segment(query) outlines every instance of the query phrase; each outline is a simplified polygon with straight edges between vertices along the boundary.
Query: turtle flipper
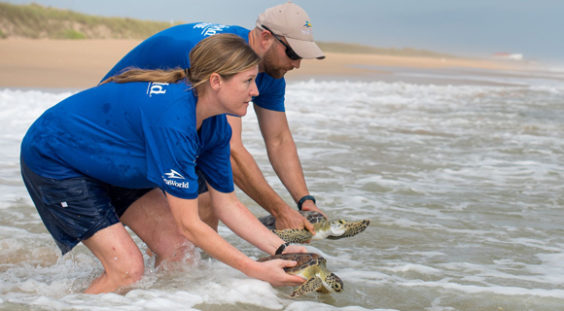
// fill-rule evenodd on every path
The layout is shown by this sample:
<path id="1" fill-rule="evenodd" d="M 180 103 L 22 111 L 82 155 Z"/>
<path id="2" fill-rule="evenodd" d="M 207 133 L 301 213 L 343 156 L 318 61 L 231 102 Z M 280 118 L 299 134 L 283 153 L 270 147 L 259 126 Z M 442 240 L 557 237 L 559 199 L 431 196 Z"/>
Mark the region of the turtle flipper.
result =
<path id="1" fill-rule="evenodd" d="M 323 283 L 320 277 L 315 276 L 315 277 L 309 279 L 296 289 L 291 295 L 291 297 L 295 297 L 300 296 L 319 289 L 323 287 Z"/>
<path id="2" fill-rule="evenodd" d="M 341 235 L 335 236 L 337 235 L 331 235 L 326 238 L 334 240 L 349 237 L 355 236 L 363 231 L 369 226 L 370 222 L 369 220 L 360 220 L 362 221 L 348 222 L 345 225 L 345 232 Z"/>
<path id="3" fill-rule="evenodd" d="M 308 241 L 312 239 L 313 235 L 308 231 L 304 229 L 282 229 L 280 230 L 273 230 L 273 232 L 286 242 L 295 243 L 305 243 Z"/>

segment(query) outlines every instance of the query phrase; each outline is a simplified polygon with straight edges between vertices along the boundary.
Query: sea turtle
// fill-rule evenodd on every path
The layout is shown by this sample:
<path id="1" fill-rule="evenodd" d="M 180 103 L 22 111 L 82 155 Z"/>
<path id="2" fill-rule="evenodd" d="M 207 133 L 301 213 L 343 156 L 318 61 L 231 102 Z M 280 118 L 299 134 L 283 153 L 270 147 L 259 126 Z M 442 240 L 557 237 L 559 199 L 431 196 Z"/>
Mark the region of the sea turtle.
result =
<path id="1" fill-rule="evenodd" d="M 304 283 L 294 290 L 291 296 L 294 297 L 303 295 L 316 290 L 317 291 L 323 293 L 329 293 L 331 290 L 335 292 L 341 292 L 343 289 L 343 282 L 337 275 L 327 270 L 325 258 L 315 253 L 287 253 L 267 257 L 259 259 L 259 261 L 266 261 L 276 259 L 291 260 L 297 262 L 296 266 L 283 268 L 287 273 L 300 276 L 306 279 Z"/>
<path id="2" fill-rule="evenodd" d="M 353 236 L 365 230 L 371 222 L 368 220 L 350 221 L 342 219 L 333 220 L 329 220 L 320 213 L 312 211 L 300 211 L 301 214 L 313 224 L 316 233 L 314 236 L 308 231 L 304 229 L 275 229 L 275 218 L 271 215 L 260 217 L 259 220 L 281 238 L 286 242 L 299 243 L 304 243 L 311 240 L 318 240 L 326 238 L 334 240 Z"/>

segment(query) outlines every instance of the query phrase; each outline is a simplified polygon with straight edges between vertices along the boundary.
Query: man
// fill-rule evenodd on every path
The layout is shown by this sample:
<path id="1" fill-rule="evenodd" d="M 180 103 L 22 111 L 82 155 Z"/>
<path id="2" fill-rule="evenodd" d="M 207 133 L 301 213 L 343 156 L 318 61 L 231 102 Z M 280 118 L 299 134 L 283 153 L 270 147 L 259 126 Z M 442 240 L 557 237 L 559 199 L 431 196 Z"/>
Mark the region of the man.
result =
<path id="1" fill-rule="evenodd" d="M 243 27 L 204 23 L 185 24 L 172 27 L 156 34 L 144 41 L 130 52 L 105 76 L 103 80 L 120 72 L 125 68 L 134 67 L 149 69 L 190 68 L 188 53 L 199 41 L 209 36 L 220 33 L 231 33 L 241 36 L 262 59 L 256 81 L 260 94 L 253 98 L 254 107 L 272 166 L 300 209 L 321 212 L 316 205 L 315 198 L 309 194 L 295 144 L 288 125 L 284 104 L 285 84 L 284 73 L 299 67 L 302 59 L 309 58 L 324 59 L 323 53 L 313 40 L 311 20 L 305 11 L 296 4 L 289 2 L 269 9 L 259 15 L 254 29 L 248 30 Z M 241 142 L 242 121 L 240 117 L 229 116 L 228 120 L 233 132 L 231 140 L 231 160 L 235 182 L 240 189 L 276 218 L 276 228 L 305 228 L 313 232 L 313 226 L 294 209 L 287 205 L 284 201 L 268 184 L 254 159 Z M 217 227 L 217 218 L 209 207 L 209 195 L 203 192 L 200 196 L 200 217 L 213 227 Z"/>

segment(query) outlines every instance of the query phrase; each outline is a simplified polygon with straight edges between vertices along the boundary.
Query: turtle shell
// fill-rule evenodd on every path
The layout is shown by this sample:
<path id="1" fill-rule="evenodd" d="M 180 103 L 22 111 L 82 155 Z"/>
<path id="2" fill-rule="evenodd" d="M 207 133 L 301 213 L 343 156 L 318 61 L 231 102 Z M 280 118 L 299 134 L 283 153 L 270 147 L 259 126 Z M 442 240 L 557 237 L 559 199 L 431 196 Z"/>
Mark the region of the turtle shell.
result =
<path id="1" fill-rule="evenodd" d="M 261 262 L 275 259 L 290 260 L 297 262 L 296 266 L 284 268 L 285 271 L 289 273 L 298 273 L 303 270 L 313 266 L 317 266 L 321 265 L 327 261 L 321 256 L 317 254 L 313 253 L 286 253 L 267 257 L 259 259 Z"/>

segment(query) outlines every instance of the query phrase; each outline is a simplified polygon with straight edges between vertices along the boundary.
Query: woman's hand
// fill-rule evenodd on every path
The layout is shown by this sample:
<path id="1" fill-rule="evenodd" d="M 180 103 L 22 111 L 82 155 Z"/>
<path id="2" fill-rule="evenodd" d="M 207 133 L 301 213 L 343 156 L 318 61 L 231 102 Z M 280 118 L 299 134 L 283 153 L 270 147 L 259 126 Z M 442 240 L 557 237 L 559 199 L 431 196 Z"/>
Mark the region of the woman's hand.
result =
<path id="1" fill-rule="evenodd" d="M 265 281 L 269 283 L 273 286 L 295 286 L 300 285 L 306 280 L 301 277 L 294 275 L 289 274 L 284 271 L 284 267 L 293 267 L 298 263 L 294 261 L 278 259 L 275 259 L 262 262 L 255 262 L 256 266 L 247 275 L 251 277 Z"/>
<path id="2" fill-rule="evenodd" d="M 304 247 L 303 246 L 290 244 L 290 245 L 286 247 L 282 253 L 303 253 L 307 252 L 307 249 Z"/>

